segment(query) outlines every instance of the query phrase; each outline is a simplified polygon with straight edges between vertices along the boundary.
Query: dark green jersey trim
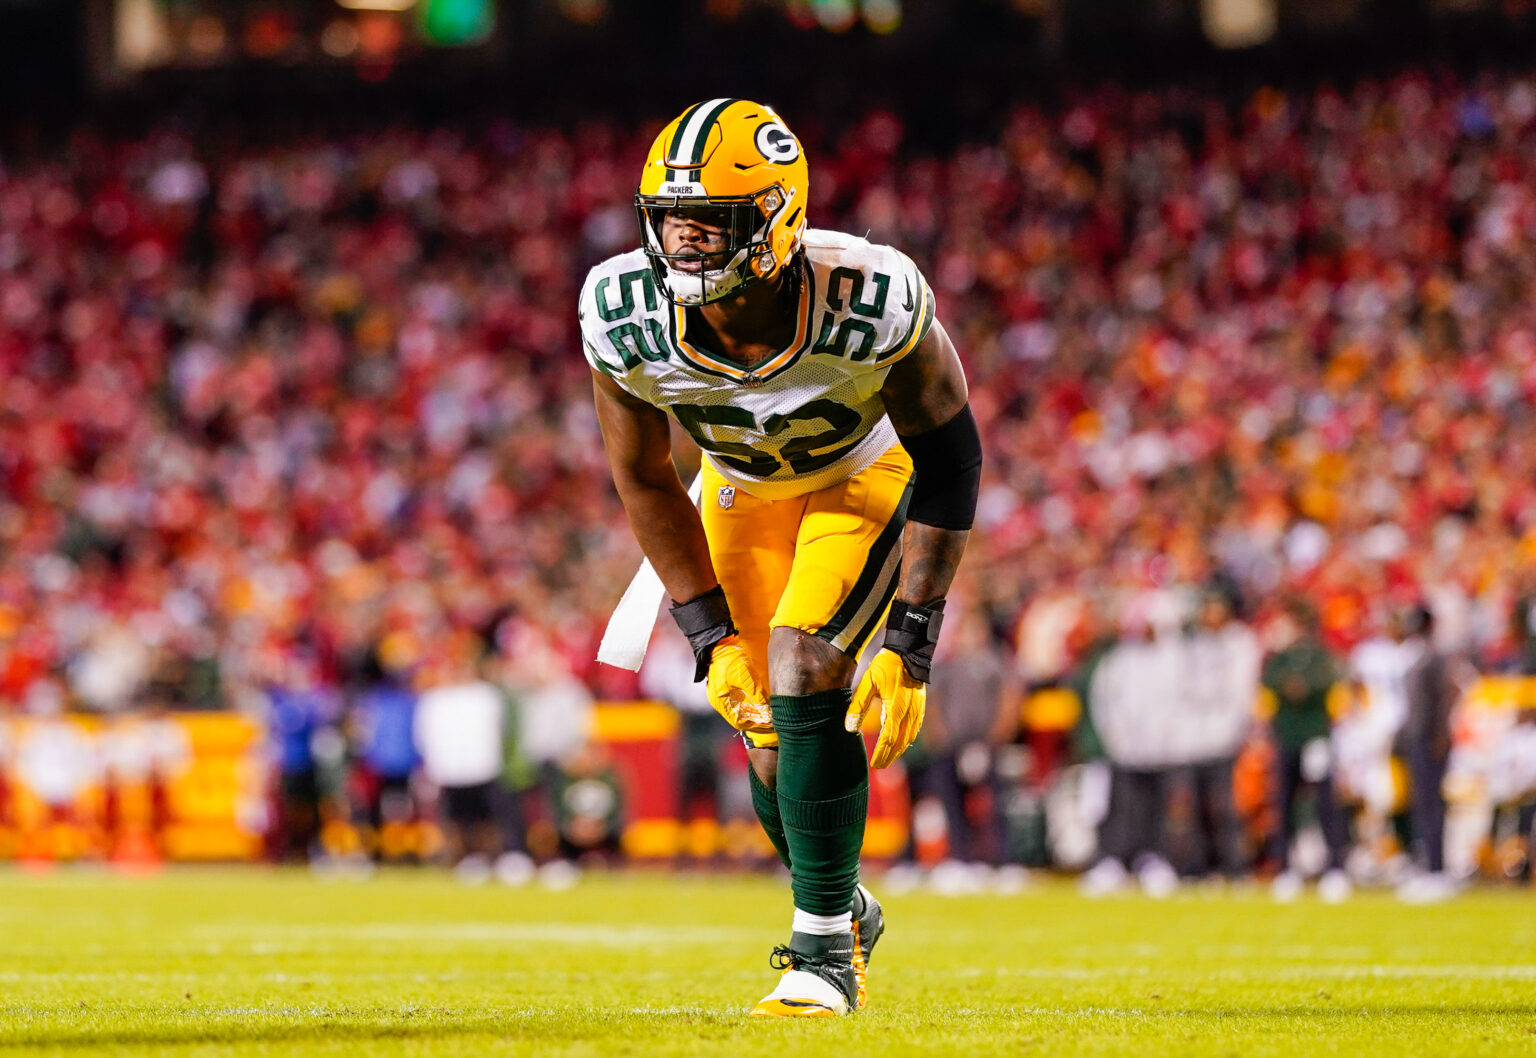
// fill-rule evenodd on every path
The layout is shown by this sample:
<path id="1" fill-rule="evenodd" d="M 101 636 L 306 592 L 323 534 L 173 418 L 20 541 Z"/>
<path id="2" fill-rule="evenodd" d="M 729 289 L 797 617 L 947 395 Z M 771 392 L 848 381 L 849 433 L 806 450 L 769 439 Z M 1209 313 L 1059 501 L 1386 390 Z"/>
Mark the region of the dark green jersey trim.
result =
<path id="1" fill-rule="evenodd" d="M 900 583 L 900 572 L 898 567 L 897 575 L 892 577 L 884 590 L 880 604 L 849 644 L 848 655 L 855 658 L 861 656 L 866 645 L 885 619 Z"/>
<path id="2" fill-rule="evenodd" d="M 668 311 L 666 332 L 670 343 L 677 354 L 679 362 L 708 375 L 726 380 L 734 384 L 740 384 L 741 380 L 737 376 L 713 369 L 699 362 L 685 351 L 676 327 L 677 311 Z M 697 350 L 701 355 L 710 356 L 703 350 Z M 711 357 L 719 362 L 726 363 L 723 359 Z M 743 365 L 732 365 L 741 370 Z"/>
<path id="3" fill-rule="evenodd" d="M 912 491 L 913 479 L 910 475 L 896 510 L 870 549 L 869 555 L 854 585 L 844 602 L 826 625 L 816 632 L 817 637 L 830 641 L 837 637 L 850 623 L 875 589 L 880 575 L 891 552 L 900 542 L 906 521 L 906 514 Z M 899 579 L 899 572 L 892 582 Z M 882 608 L 876 618 L 884 612 Z"/>
<path id="4" fill-rule="evenodd" d="M 800 258 L 803 270 L 801 295 L 804 338 L 794 349 L 794 354 L 781 366 L 766 374 L 751 376 L 755 385 L 776 377 L 794 366 L 807 349 L 814 345 L 813 321 L 815 305 L 815 275 L 809 261 L 801 254 Z M 684 351 L 682 339 L 676 328 L 677 312 L 668 313 L 668 334 L 675 350 L 684 362 L 706 373 L 742 384 L 744 380 L 736 376 L 715 371 L 698 361 L 697 357 L 703 357 L 715 363 L 751 375 L 751 368 L 695 345 L 687 346 L 696 356 Z"/>
<path id="5" fill-rule="evenodd" d="M 587 356 L 588 362 L 599 371 L 611 378 L 618 379 L 618 372 L 607 364 L 596 351 L 589 351 Z"/>
<path id="6" fill-rule="evenodd" d="M 922 312 L 914 315 L 911 326 L 899 341 L 893 344 L 887 354 L 893 354 L 918 343 L 925 339 L 931 327 L 935 317 L 934 297 L 931 290 L 919 276 L 919 281 L 922 285 L 921 291 Z M 914 333 L 917 333 L 916 342 L 912 341 Z M 880 364 L 883 360 L 877 359 L 876 364 Z"/>

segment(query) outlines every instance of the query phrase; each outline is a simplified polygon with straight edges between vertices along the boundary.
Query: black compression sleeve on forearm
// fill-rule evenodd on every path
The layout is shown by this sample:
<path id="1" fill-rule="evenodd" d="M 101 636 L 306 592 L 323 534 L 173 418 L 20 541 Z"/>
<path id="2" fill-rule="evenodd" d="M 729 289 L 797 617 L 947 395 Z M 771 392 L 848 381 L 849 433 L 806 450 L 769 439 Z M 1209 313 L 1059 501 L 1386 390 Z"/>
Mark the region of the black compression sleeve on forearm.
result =
<path id="1" fill-rule="evenodd" d="M 979 432 L 971 408 L 966 404 L 956 415 L 939 427 L 921 434 L 898 437 L 914 463 L 914 484 L 907 512 L 908 520 L 945 530 L 969 530 L 973 524 L 979 490 L 982 453 Z"/>

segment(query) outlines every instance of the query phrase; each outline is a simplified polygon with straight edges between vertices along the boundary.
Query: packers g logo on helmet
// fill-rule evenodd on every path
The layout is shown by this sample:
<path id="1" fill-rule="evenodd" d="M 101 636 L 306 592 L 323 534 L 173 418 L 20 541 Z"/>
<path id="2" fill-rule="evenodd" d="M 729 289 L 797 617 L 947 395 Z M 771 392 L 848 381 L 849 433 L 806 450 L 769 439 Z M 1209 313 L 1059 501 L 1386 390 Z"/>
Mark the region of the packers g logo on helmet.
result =
<path id="1" fill-rule="evenodd" d="M 799 156 L 799 143 L 783 124 L 775 119 L 759 126 L 753 140 L 767 161 L 785 164 L 795 161 Z"/>
<path id="2" fill-rule="evenodd" d="M 650 149 L 635 199 L 643 246 L 662 289 L 675 305 L 700 305 L 730 296 L 749 283 L 770 280 L 796 257 L 806 226 L 808 172 L 799 141 L 770 107 L 746 100 L 719 98 L 692 105 L 664 128 Z M 710 210 L 712 223 L 722 223 L 727 231 L 727 247 L 722 253 L 708 255 L 716 264 L 711 267 L 696 253 L 668 254 L 662 241 L 662 222 L 669 211 Z M 680 262 L 700 262 L 695 272 L 675 267 Z"/>

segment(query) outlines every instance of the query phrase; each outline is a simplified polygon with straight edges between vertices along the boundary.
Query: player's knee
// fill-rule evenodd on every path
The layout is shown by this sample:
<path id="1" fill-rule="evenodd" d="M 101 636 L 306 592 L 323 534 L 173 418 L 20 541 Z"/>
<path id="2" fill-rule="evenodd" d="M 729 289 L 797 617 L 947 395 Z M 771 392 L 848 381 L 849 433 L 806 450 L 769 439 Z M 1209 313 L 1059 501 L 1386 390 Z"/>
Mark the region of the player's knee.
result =
<path id="1" fill-rule="evenodd" d="M 854 668 L 854 660 L 827 641 L 793 628 L 779 627 L 772 630 L 769 643 L 769 690 L 772 695 L 801 695 L 848 687 Z"/>
<path id="2" fill-rule="evenodd" d="M 761 783 L 769 789 L 775 788 L 777 779 L 778 753 L 776 749 L 749 747 L 747 751 L 750 766 Z"/>

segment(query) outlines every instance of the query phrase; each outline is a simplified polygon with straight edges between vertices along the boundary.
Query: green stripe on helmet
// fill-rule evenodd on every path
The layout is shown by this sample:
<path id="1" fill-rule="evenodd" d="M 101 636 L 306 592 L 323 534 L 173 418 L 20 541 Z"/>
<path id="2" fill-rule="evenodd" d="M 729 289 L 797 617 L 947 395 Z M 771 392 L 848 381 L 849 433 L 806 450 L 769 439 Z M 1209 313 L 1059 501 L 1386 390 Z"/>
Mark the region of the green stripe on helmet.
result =
<path id="1" fill-rule="evenodd" d="M 705 103 L 700 102 L 689 107 L 678 120 L 674 134 L 665 156 L 665 160 L 670 160 L 676 158 L 681 145 L 683 133 L 690 119 Z M 668 166 L 665 173 L 666 181 L 675 181 L 677 177 L 676 171 Z"/>
<path id="2" fill-rule="evenodd" d="M 731 98 L 722 101 L 707 115 L 696 140 L 690 161 L 695 164 L 703 163 L 703 153 L 708 141 L 710 131 L 714 126 L 725 109 L 739 100 Z"/>

